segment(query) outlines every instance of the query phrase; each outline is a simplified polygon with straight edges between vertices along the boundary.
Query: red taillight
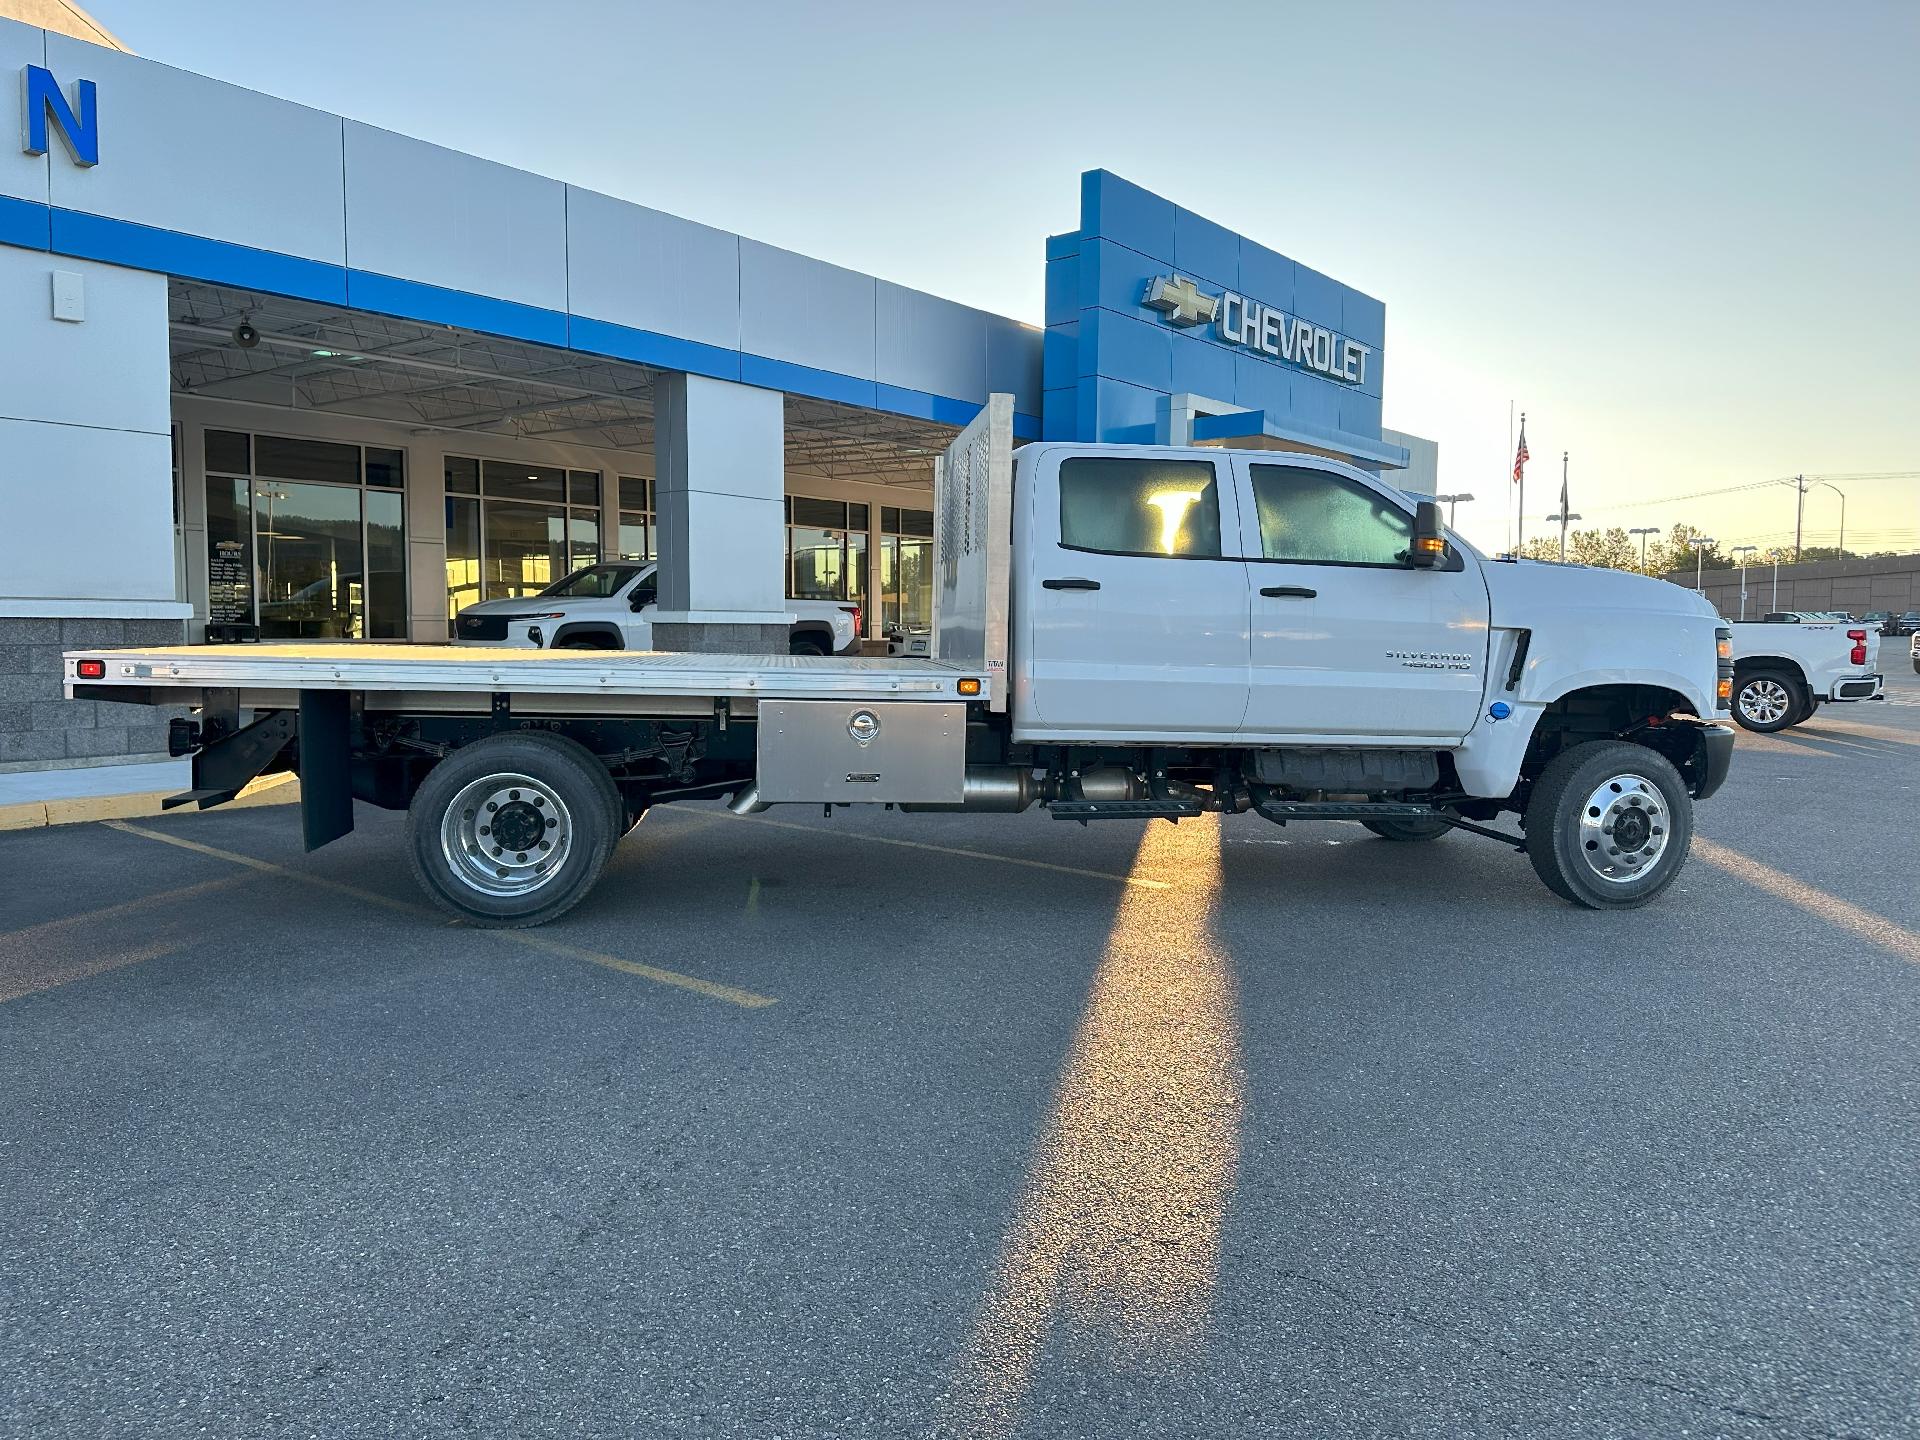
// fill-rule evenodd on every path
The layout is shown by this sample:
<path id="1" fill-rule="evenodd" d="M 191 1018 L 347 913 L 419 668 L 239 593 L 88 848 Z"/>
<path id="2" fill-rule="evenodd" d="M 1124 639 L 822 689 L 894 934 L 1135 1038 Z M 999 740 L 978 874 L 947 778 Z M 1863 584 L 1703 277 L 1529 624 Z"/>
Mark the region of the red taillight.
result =
<path id="1" fill-rule="evenodd" d="M 104 679 L 106 674 L 106 661 L 94 659 L 82 659 L 75 662 L 75 678 L 83 680 L 97 680 Z"/>
<path id="2" fill-rule="evenodd" d="M 840 608 L 851 617 L 851 622 L 856 638 L 863 636 L 863 612 L 861 607 L 857 605 L 840 606 Z"/>
<path id="3" fill-rule="evenodd" d="M 1854 642 L 1854 647 L 1851 652 L 1850 663 L 1856 666 L 1864 666 L 1867 662 L 1867 631 L 1863 629 L 1854 629 L 1847 632 L 1848 638 Z"/>

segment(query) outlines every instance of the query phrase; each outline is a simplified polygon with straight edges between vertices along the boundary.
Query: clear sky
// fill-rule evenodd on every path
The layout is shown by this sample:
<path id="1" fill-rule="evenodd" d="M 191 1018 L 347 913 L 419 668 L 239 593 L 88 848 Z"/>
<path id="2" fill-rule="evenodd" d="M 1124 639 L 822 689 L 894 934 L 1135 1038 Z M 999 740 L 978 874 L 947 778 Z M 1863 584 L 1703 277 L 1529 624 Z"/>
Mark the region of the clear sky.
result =
<path id="1" fill-rule="evenodd" d="M 1042 319 L 1043 236 L 1076 224 L 1078 172 L 1104 166 L 1386 301 L 1386 422 L 1440 441 L 1442 488 L 1474 492 L 1460 527 L 1486 545 L 1504 543 L 1509 400 L 1528 411 L 1530 531 L 1556 506 L 1561 450 L 1572 451 L 1572 506 L 1591 522 L 1639 525 L 1693 521 L 1727 544 L 1791 539 L 1794 492 L 1785 488 L 1667 503 L 1670 498 L 1791 474 L 1920 471 L 1920 11 L 1913 0 L 1589 5 L 1084 3 L 616 3 L 612 0 L 329 0 L 92 0 L 91 11 L 138 53 L 621 196 L 1036 323 Z M 1920 481 L 1847 481 L 1849 542 L 1920 548 Z M 1832 543 L 1839 503 L 1821 490 L 1808 498 L 1809 543 Z"/>

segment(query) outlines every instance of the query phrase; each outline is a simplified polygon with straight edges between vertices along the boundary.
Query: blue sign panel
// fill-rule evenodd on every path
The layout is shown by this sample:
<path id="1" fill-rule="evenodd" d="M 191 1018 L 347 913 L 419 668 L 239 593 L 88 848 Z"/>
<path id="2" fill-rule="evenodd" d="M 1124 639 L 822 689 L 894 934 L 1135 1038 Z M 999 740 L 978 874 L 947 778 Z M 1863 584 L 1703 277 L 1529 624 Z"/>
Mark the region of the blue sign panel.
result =
<path id="1" fill-rule="evenodd" d="M 88 168 L 99 163 L 99 138 L 95 83 L 88 80 L 77 81 L 72 105 L 48 68 L 28 64 L 22 73 L 25 110 L 25 153 L 41 156 L 49 151 L 49 125 L 58 130 L 73 163 Z"/>
<path id="2" fill-rule="evenodd" d="M 1209 433 L 1274 436 L 1346 455 L 1367 466 L 1402 466 L 1406 452 L 1380 439 L 1385 306 L 1367 296 L 1104 170 L 1082 175 L 1080 230 L 1048 240 L 1043 434 L 1051 438 L 1138 443 L 1162 439 L 1172 397 L 1193 396 L 1203 413 L 1241 412 L 1208 424 Z"/>

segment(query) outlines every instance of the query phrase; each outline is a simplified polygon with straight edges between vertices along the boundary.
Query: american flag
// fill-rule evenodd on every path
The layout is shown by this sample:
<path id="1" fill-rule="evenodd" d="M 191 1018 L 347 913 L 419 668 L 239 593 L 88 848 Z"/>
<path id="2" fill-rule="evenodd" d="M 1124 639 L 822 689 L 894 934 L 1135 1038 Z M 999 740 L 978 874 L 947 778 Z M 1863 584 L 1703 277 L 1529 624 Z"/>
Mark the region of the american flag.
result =
<path id="1" fill-rule="evenodd" d="M 1521 430 L 1513 467 L 1512 478 L 1515 484 L 1522 482 L 1524 466 L 1530 457 L 1525 438 L 1524 423 Z"/>

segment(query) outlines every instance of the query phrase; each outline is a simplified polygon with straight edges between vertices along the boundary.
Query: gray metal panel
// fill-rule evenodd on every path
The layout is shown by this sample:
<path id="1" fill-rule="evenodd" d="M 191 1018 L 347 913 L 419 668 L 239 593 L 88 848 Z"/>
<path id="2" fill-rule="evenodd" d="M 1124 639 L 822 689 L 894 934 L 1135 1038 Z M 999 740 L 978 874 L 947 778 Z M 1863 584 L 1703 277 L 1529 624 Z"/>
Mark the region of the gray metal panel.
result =
<path id="1" fill-rule="evenodd" d="M 934 647 L 941 661 L 978 667 L 991 679 L 993 710 L 1006 709 L 1009 600 L 1011 568 L 1012 439 L 1013 396 L 997 392 L 936 463 L 934 509 L 936 572 Z"/>
<path id="2" fill-rule="evenodd" d="M 569 310 L 580 315 L 733 350 L 740 347 L 740 244 L 738 235 L 576 187 L 568 187 Z"/>
<path id="3" fill-rule="evenodd" d="M 0 83 L 8 86 L 8 104 L 21 105 L 23 69 L 28 65 L 45 64 L 45 31 L 7 19 L 0 19 Z M 28 156 L 17 142 L 0 145 L 0 195 L 44 205 L 48 202 L 49 156 Z M 51 136 L 51 153 L 68 163 L 60 141 Z M 57 74 L 55 78 L 70 92 L 73 79 L 87 77 Z"/>
<path id="4" fill-rule="evenodd" d="M 87 170 L 70 164 L 58 140 L 53 143 L 50 194 L 55 206 L 333 264 L 343 263 L 345 253 L 341 120 L 335 115 L 53 33 L 47 40 L 48 67 L 63 87 L 88 78 L 97 83 L 102 163 Z M 404 223 L 415 226 L 418 212 L 408 206 Z"/>
<path id="5" fill-rule="evenodd" d="M 966 736 L 965 705 L 839 702 L 804 700 L 763 700 L 758 718 L 756 788 L 761 799 L 771 803 L 875 803 L 958 804 L 964 799 Z M 872 722 L 864 738 L 856 732 L 861 721 Z"/>
<path id="6" fill-rule="evenodd" d="M 878 284 L 875 334 L 876 376 L 881 383 L 924 391 L 936 395 L 973 401 L 988 393 L 987 321 L 991 318 L 984 312 L 882 280 Z"/>
<path id="7" fill-rule="evenodd" d="M 212 645 L 67 652 L 64 664 L 65 683 L 163 688 L 322 689 L 405 692 L 504 693 L 519 695 L 664 695 L 829 698 L 926 702 L 958 699 L 962 679 L 979 678 L 984 700 L 994 685 L 980 670 L 936 661 L 854 656 L 714 655 L 650 652 L 572 652 L 322 641 L 305 645 Z M 74 663 L 81 658 L 106 660 L 107 675 L 100 681 L 75 681 Z"/>
<path id="8" fill-rule="evenodd" d="M 868 380 L 875 378 L 876 278 L 745 238 L 740 241 L 741 349 L 752 354 Z"/>
<path id="9" fill-rule="evenodd" d="M 347 263 L 357 269 L 557 311 L 566 309 L 566 201 L 563 183 L 350 120 L 345 123 Z"/>

